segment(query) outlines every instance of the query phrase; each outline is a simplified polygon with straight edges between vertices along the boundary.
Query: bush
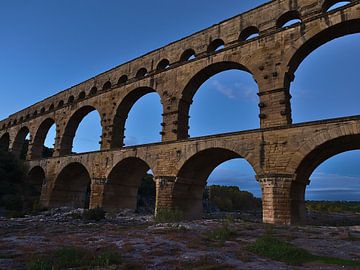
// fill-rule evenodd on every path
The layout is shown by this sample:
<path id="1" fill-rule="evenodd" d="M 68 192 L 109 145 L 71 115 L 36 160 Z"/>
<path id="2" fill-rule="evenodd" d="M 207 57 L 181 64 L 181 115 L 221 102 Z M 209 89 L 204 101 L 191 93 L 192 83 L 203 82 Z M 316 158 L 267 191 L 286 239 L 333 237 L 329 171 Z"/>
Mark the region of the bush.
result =
<path id="1" fill-rule="evenodd" d="M 85 220 L 99 221 L 103 219 L 105 219 L 105 215 L 106 213 L 103 208 L 99 207 L 95 207 L 97 208 L 85 210 L 82 215 L 82 218 Z"/>
<path id="2" fill-rule="evenodd" d="M 356 261 L 338 258 L 332 257 L 314 255 L 304 249 L 296 247 L 291 244 L 286 242 L 283 240 L 270 235 L 266 235 L 257 239 L 256 242 L 248 246 L 248 250 L 261 256 L 263 256 L 271 259 L 288 263 L 288 264 L 297 265 L 308 262 L 318 261 L 326 264 L 330 264 L 344 266 L 360 266 L 360 261 Z"/>
<path id="3" fill-rule="evenodd" d="M 26 266 L 28 270 L 53 270 L 69 268 L 82 267 L 87 267 L 86 269 L 92 268 L 97 266 L 102 267 L 106 267 L 112 265 L 118 265 L 122 263 L 122 259 L 121 254 L 117 251 L 113 249 L 108 249 L 104 250 L 97 254 L 92 251 L 81 248 L 73 247 L 63 247 L 49 254 L 43 255 L 34 256 L 28 260 Z"/>
<path id="4" fill-rule="evenodd" d="M 227 217 L 223 220 L 222 225 L 223 226 L 214 229 L 208 233 L 207 234 L 206 236 L 210 239 L 224 242 L 228 240 L 233 236 L 236 235 L 236 232 L 230 227 L 233 222 L 233 220 L 231 217 Z"/>
<path id="5" fill-rule="evenodd" d="M 256 210 L 261 209 L 262 204 L 261 199 L 254 197 L 251 193 L 246 191 L 242 191 L 236 186 L 224 186 L 214 185 L 208 187 L 209 197 L 209 201 L 214 204 L 222 211 Z"/>
<path id="6" fill-rule="evenodd" d="M 176 222 L 182 221 L 184 217 L 182 211 L 175 209 L 159 209 L 156 214 L 155 218 L 155 222 L 161 223 Z"/>

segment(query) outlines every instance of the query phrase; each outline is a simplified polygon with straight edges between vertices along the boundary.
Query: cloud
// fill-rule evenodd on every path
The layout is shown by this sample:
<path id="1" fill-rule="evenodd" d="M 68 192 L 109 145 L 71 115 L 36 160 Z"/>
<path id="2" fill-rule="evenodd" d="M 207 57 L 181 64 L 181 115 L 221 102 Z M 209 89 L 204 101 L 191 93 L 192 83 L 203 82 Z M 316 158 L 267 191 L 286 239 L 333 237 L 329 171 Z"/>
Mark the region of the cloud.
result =
<path id="1" fill-rule="evenodd" d="M 235 99 L 236 97 L 235 92 L 234 94 L 234 89 L 226 85 L 220 83 L 219 81 L 215 80 L 214 82 L 213 80 L 213 85 L 217 91 L 221 93 L 230 99 Z"/>
<path id="2" fill-rule="evenodd" d="M 129 146 L 130 145 L 138 145 L 139 143 L 139 139 L 137 137 L 133 136 L 126 136 L 125 139 L 125 145 Z"/>
<path id="3" fill-rule="evenodd" d="M 228 84 L 222 83 L 217 80 L 212 81 L 212 85 L 215 89 L 215 90 L 219 92 L 230 99 L 241 99 L 253 102 L 257 102 L 258 100 L 257 94 L 257 90 L 250 86 L 239 82 L 235 82 Z"/>

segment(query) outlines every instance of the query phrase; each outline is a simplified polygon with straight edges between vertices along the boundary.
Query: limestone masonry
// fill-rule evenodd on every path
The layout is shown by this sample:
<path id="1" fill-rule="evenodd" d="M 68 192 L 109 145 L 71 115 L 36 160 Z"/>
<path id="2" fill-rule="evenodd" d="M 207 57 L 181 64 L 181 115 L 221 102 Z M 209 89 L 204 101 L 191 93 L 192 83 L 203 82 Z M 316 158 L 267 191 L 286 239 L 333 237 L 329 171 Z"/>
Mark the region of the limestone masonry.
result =
<path id="1" fill-rule="evenodd" d="M 305 211 L 304 194 L 311 174 L 316 167 L 329 157 L 345 151 L 360 148 L 360 116 L 356 116 L 297 124 L 292 124 L 290 85 L 299 64 L 314 50 L 326 42 L 348 34 L 360 32 L 360 0 L 352 1 L 347 5 L 328 12 L 330 6 L 341 1 L 331 0 L 275 0 L 137 58 L 35 104 L 0 121 L 0 147 L 20 156 L 26 136 L 30 132 L 30 141 L 26 161 L 29 171 L 29 180 L 41 187 L 41 203 L 48 207 L 68 206 L 86 207 L 86 189 L 91 185 L 90 207 L 103 206 L 107 211 L 136 207 L 137 190 L 142 178 L 150 168 L 154 172 L 156 183 L 156 210 L 163 208 L 181 209 L 189 218 L 199 217 L 202 211 L 202 195 L 207 178 L 214 168 L 224 161 L 238 157 L 244 158 L 251 164 L 262 187 L 263 209 L 263 220 L 268 223 L 289 224 L 303 221 Z M 194 95 L 200 86 L 211 76 L 228 69 L 237 69 L 251 73 L 258 86 L 260 129 L 195 138 L 188 138 L 189 109 Z M 162 143 L 123 147 L 125 121 L 130 110 L 138 99 L 149 92 L 156 92 L 160 95 L 163 108 Z M 72 143 L 77 128 L 84 117 L 93 110 L 99 111 L 102 126 L 101 151 L 72 155 Z M 53 158 L 42 158 L 43 145 L 47 132 L 56 123 L 56 137 Z M 291 19 L 300 19 L 299 23 L 286 27 L 282 26 Z M 254 34 L 259 34 L 254 38 L 248 38 Z"/>

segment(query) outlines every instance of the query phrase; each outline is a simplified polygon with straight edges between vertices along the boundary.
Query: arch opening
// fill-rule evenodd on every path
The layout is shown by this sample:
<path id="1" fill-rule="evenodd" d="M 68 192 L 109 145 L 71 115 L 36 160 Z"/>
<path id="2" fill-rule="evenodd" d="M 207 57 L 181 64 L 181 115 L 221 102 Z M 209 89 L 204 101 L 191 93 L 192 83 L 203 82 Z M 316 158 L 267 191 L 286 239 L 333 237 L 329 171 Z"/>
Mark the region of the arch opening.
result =
<path id="1" fill-rule="evenodd" d="M 343 7 L 351 3 L 351 1 L 335 0 L 327 0 L 329 1 L 325 1 L 323 5 L 323 12 L 329 12 L 337 9 L 341 7 Z"/>
<path id="2" fill-rule="evenodd" d="M 192 60 L 196 58 L 196 55 L 194 50 L 192 49 L 188 49 L 186 50 L 182 53 L 182 54 L 180 58 L 180 62 L 184 62 Z"/>
<path id="3" fill-rule="evenodd" d="M 59 101 L 59 102 L 57 107 L 60 108 L 64 106 L 64 101 L 63 100 Z"/>
<path id="4" fill-rule="evenodd" d="M 200 71 L 190 80 L 184 90 L 179 104 L 178 133 L 178 139 L 189 138 L 189 130 L 192 136 L 201 136 L 249 129 L 258 128 L 259 124 L 258 113 L 258 107 L 257 86 L 251 75 L 250 71 L 245 67 L 237 63 L 231 62 L 221 62 L 211 65 Z M 245 115 L 249 117 L 240 119 L 233 115 Z M 214 115 L 214 108 L 217 108 L 216 112 Z"/>
<path id="5" fill-rule="evenodd" d="M 290 65 L 291 74 L 296 71 L 296 79 L 291 84 L 292 104 L 292 117 L 295 123 L 350 116 L 360 114 L 359 107 L 357 101 L 360 97 L 358 89 L 359 79 L 357 68 L 360 57 L 358 50 L 360 43 L 360 25 L 355 26 L 354 24 L 349 22 L 340 27 L 332 28 L 331 32 L 330 30 L 323 30 L 333 38 L 326 37 L 321 33 L 309 40 L 310 44 L 306 43 L 298 49 L 291 60 Z M 347 24 L 348 28 L 342 28 Z M 360 20 L 356 21 L 360 24 Z"/>
<path id="6" fill-rule="evenodd" d="M 73 104 L 75 99 L 74 96 L 70 96 L 68 99 L 68 104 Z"/>
<path id="7" fill-rule="evenodd" d="M 254 26 L 250 26 L 250 27 L 245 28 L 241 33 L 239 37 L 239 41 L 246 41 L 255 38 L 259 36 L 259 30 L 258 28 Z"/>
<path id="8" fill-rule="evenodd" d="M 102 88 L 103 91 L 106 91 L 111 89 L 112 87 L 112 85 L 110 81 L 106 81 L 108 82 L 105 82 Z"/>
<path id="9" fill-rule="evenodd" d="M 80 92 L 80 93 L 78 97 L 78 100 L 82 100 L 85 99 L 86 96 L 85 91 L 84 91 Z"/>
<path id="10" fill-rule="evenodd" d="M 30 133 L 28 128 L 26 127 L 22 127 L 16 136 L 12 147 L 12 151 L 16 157 L 19 157 L 20 159 L 25 160 L 27 156 L 29 146 L 30 138 Z"/>
<path id="11" fill-rule="evenodd" d="M 88 209 L 90 204 L 91 186 L 91 179 L 89 174 L 86 168 L 82 164 L 78 163 L 72 163 L 63 168 L 62 170 L 55 180 L 55 184 L 51 193 L 49 207 L 53 208 L 64 207 L 77 208 L 81 208 Z"/>
<path id="12" fill-rule="evenodd" d="M 40 199 L 41 195 L 42 187 L 45 183 L 45 179 L 46 179 L 44 170 L 39 166 L 35 166 L 37 167 L 32 168 L 28 174 L 26 178 L 26 182 L 30 185 L 30 192 L 29 196 L 30 204 L 29 209 L 33 208 L 34 203 L 40 203 Z"/>
<path id="13" fill-rule="evenodd" d="M 296 178 L 291 187 L 291 212 L 294 223 L 302 223 L 307 222 L 305 198 L 305 192 L 309 183 L 313 182 L 311 178 L 314 178 L 314 182 L 320 181 L 320 188 L 318 187 L 318 194 L 322 194 L 319 191 L 328 196 L 327 198 L 323 195 L 317 195 L 317 199 L 323 199 L 327 200 L 333 196 L 333 199 L 335 194 L 331 194 L 331 189 L 335 189 L 337 197 L 342 190 L 347 186 L 346 191 L 349 193 L 340 199 L 345 200 L 349 198 L 350 190 L 354 195 L 350 199 L 355 198 L 358 200 L 360 192 L 360 171 L 358 171 L 358 166 L 351 158 L 360 156 L 360 135 L 348 135 L 333 139 L 328 141 L 316 147 L 302 159 L 296 171 Z M 355 174 L 355 177 L 351 177 L 351 180 L 356 179 L 357 183 L 345 183 L 350 179 L 348 174 Z M 316 171 L 320 168 L 320 173 L 322 167 L 326 170 L 319 176 Z M 342 154 L 345 157 L 342 162 L 336 159 L 337 156 L 341 158 Z M 352 166 L 352 172 L 341 166 Z M 331 162 L 332 158 L 334 163 L 330 163 L 330 167 L 323 167 L 326 163 Z M 311 196 L 307 198 L 316 198 L 316 196 Z M 316 193 L 316 184 L 314 183 L 315 190 L 313 189 Z M 312 191 L 311 184 L 308 190 Z M 356 155 L 345 156 L 351 154 L 351 152 Z"/>
<path id="14" fill-rule="evenodd" d="M 6 133 L 2 135 L 0 139 L 0 150 L 3 151 L 9 151 L 10 141 L 10 137 L 9 133 Z"/>
<path id="15" fill-rule="evenodd" d="M 96 95 L 98 91 L 97 89 L 98 88 L 94 86 L 94 87 L 91 88 L 89 94 L 91 96 L 92 96 Z"/>
<path id="16" fill-rule="evenodd" d="M 173 207 L 182 211 L 187 218 L 198 218 L 203 215 L 204 203 L 203 199 L 206 184 L 214 181 L 208 177 L 215 177 L 212 173 L 217 168 L 221 164 L 231 160 L 242 159 L 242 158 L 239 154 L 227 149 L 219 148 L 211 148 L 199 152 L 187 160 L 181 168 L 177 176 L 173 193 Z M 217 183 L 225 182 L 222 178 Z M 249 172 L 253 172 L 252 167 Z M 233 179 L 227 179 L 230 181 Z"/>
<path id="17" fill-rule="evenodd" d="M 64 132 L 61 139 L 60 148 L 60 154 L 65 155 L 73 153 L 80 153 L 85 152 L 96 151 L 100 149 L 99 137 L 100 139 L 102 132 L 100 113 L 99 115 L 98 111 L 94 107 L 90 106 L 84 106 L 78 110 L 72 115 L 67 124 Z"/>
<path id="18" fill-rule="evenodd" d="M 155 186 L 153 176 L 147 172 L 149 172 L 150 168 L 146 162 L 138 158 L 130 157 L 119 162 L 111 171 L 108 177 L 104 188 L 103 207 L 107 212 L 117 212 L 121 210 L 128 209 L 139 212 L 146 213 L 153 213 L 155 205 Z"/>
<path id="19" fill-rule="evenodd" d="M 120 86 L 121 85 L 125 84 L 128 80 L 128 76 L 126 75 L 122 75 L 119 79 L 117 84 Z"/>
<path id="20" fill-rule="evenodd" d="M 31 150 L 31 157 L 32 159 L 53 157 L 51 156 L 53 156 L 56 133 L 56 126 L 54 120 L 51 118 L 47 118 L 47 119 L 43 121 L 36 132 Z"/>
<path id="21" fill-rule="evenodd" d="M 216 39 L 212 41 L 209 45 L 207 49 L 207 52 L 210 53 L 219 51 L 223 49 L 224 49 L 225 44 L 223 40 L 221 39 Z"/>
<path id="22" fill-rule="evenodd" d="M 279 30 L 279 28 L 283 28 L 291 26 L 301 22 L 301 17 L 298 11 L 294 10 L 290 11 L 289 11 L 280 16 L 276 23 L 276 26 Z"/>
<path id="23" fill-rule="evenodd" d="M 157 72 L 158 71 L 164 70 L 170 67 L 170 63 L 168 59 L 162 59 L 158 64 L 156 70 L 157 68 Z"/>
<path id="24" fill-rule="evenodd" d="M 123 99 L 118 107 L 114 118 L 111 147 L 114 148 L 118 148 L 127 145 L 134 145 L 155 142 L 161 140 L 156 126 L 160 126 L 162 109 L 160 97 L 155 91 L 154 89 L 147 87 L 142 87 L 136 89 L 131 92 Z M 155 104 L 159 105 L 154 106 Z"/>
<path id="25" fill-rule="evenodd" d="M 142 68 L 138 70 L 135 77 L 138 79 L 145 77 L 147 74 L 148 76 L 148 72 L 146 68 Z"/>

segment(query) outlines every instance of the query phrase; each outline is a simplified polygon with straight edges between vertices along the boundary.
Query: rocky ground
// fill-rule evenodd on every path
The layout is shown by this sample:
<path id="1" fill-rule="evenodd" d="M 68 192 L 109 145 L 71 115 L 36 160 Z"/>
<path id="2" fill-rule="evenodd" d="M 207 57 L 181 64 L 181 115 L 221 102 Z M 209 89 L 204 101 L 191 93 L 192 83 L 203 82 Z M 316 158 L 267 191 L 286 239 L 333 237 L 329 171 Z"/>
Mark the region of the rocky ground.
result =
<path id="1" fill-rule="evenodd" d="M 110 247 L 117 250 L 121 253 L 124 264 L 118 267 L 114 266 L 112 269 L 207 269 L 324 269 L 359 269 L 354 266 L 342 266 L 313 262 L 295 266 L 258 256 L 249 251 L 247 247 L 259 237 L 266 234 L 274 235 L 298 247 L 304 248 L 314 254 L 354 260 L 360 260 L 360 226 L 329 227 L 325 226 L 274 226 L 237 219 L 206 219 L 190 222 L 156 224 L 151 216 L 137 215 L 127 212 L 96 222 L 91 222 L 78 219 L 81 210 L 58 209 L 41 215 L 22 218 L 0 218 L 0 269 L 26 269 L 26 262 L 33 256 L 37 254 L 45 254 L 64 246 L 72 246 L 85 248 L 93 250 L 99 250 Z M 224 226 L 232 232 L 230 237 L 224 240 L 214 232 L 223 230 Z"/>

